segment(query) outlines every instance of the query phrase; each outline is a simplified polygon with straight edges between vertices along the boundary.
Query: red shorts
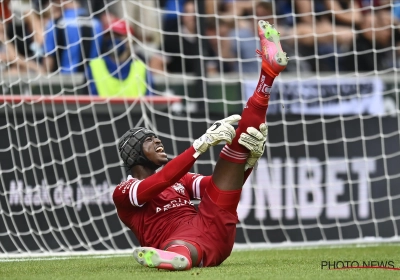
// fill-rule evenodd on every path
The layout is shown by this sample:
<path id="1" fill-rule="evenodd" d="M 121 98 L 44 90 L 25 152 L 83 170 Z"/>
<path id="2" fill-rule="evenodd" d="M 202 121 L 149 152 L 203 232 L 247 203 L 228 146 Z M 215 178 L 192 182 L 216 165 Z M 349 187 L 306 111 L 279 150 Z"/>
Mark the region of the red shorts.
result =
<path id="1" fill-rule="evenodd" d="M 163 243 L 160 249 L 164 249 L 167 245 L 169 243 L 174 240 L 180 240 L 197 243 L 203 251 L 203 255 L 202 266 L 217 266 L 230 256 L 234 244 L 236 233 L 236 225 L 238 221 L 237 215 L 234 215 L 226 210 L 221 208 L 211 200 L 207 193 L 205 193 L 199 205 L 198 214 L 189 220 L 181 223 L 171 234 L 169 238 Z"/>

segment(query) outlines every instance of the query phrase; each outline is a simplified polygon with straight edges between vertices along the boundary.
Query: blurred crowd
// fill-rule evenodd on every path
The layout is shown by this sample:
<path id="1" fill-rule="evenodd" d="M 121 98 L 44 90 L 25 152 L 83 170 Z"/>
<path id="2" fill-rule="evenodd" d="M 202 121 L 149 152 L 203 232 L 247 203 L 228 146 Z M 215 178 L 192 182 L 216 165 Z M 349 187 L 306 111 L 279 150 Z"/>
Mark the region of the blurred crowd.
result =
<path id="1" fill-rule="evenodd" d="M 234 0 L 156 0 L 136 1 L 108 0 L 25 0 L 18 1 L 0 0 L 0 71 L 11 73 L 30 71 L 46 74 L 57 73 L 84 73 L 90 94 L 103 95 L 118 86 L 118 93 L 129 87 L 132 96 L 152 93 L 143 85 L 152 84 L 152 75 L 166 73 L 183 73 L 201 77 L 231 73 L 258 73 L 260 60 L 254 51 L 260 46 L 256 26 L 258 20 L 262 19 L 274 24 L 281 33 L 281 43 L 291 60 L 285 71 L 302 72 L 340 71 L 353 72 L 393 70 L 399 66 L 400 38 L 399 27 L 400 13 L 400 0 L 295 0 L 244 1 Z M 25 4 L 25 10 L 17 6 L 16 2 Z M 106 78 L 108 82 L 99 85 L 98 81 Z M 136 73 L 140 73 L 141 79 L 139 83 Z M 133 83 L 136 90 L 131 90 Z"/>

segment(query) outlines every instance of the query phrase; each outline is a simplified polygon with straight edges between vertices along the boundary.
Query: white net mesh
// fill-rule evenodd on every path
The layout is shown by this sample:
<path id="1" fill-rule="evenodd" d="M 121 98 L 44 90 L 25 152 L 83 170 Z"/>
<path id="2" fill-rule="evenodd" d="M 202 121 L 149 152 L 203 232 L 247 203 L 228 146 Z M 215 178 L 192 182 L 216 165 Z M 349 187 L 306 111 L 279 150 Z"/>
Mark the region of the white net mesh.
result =
<path id="1" fill-rule="evenodd" d="M 400 220 L 399 160 L 400 154 L 398 81 L 397 74 L 400 6 L 397 1 L 197 1 L 159 0 L 33 1 L 1 0 L 0 51 L 1 59 L 0 136 L 0 255 L 44 253 L 125 250 L 138 245 L 134 236 L 118 219 L 111 197 L 112 189 L 127 176 L 118 157 L 116 142 L 123 133 L 133 126 L 148 126 L 161 137 L 169 156 L 173 157 L 183 151 L 216 119 L 240 112 L 257 84 L 260 59 L 254 54 L 260 43 L 254 28 L 258 18 L 274 22 L 281 33 L 281 42 L 290 59 L 287 69 L 275 80 L 268 112 L 269 137 L 266 152 L 253 176 L 246 182 L 238 210 L 239 220 L 236 246 L 250 248 L 291 244 L 340 243 L 371 240 L 399 240 Z M 210 175 L 220 152 L 220 145 L 203 156 L 195 164 L 194 172 Z"/>

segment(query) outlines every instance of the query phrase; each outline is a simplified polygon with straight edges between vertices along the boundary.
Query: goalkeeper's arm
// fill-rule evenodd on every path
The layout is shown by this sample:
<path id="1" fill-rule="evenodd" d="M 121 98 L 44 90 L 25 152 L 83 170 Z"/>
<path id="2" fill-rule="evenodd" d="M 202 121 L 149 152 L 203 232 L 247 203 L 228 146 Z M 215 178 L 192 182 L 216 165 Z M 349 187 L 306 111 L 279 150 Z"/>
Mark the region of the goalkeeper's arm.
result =
<path id="1" fill-rule="evenodd" d="M 207 151 L 210 146 L 217 145 L 219 142 L 224 141 L 230 143 L 235 136 L 235 130 L 231 124 L 232 124 L 240 120 L 240 115 L 234 115 L 216 122 L 198 139 L 194 141 L 193 146 L 166 164 L 162 170 L 146 178 L 139 183 L 136 189 L 136 197 L 139 204 L 140 205 L 152 199 L 165 189 L 175 183 L 185 175 L 192 167 L 199 155 Z"/>

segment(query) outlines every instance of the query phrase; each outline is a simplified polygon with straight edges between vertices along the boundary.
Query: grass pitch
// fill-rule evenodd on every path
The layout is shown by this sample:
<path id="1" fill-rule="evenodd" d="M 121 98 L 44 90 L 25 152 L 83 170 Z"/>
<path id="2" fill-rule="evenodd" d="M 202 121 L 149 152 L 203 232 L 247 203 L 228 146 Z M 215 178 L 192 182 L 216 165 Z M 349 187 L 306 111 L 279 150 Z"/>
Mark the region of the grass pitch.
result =
<path id="1" fill-rule="evenodd" d="M 82 279 L 109 279 L 113 280 L 134 279 L 146 280 L 153 279 L 173 280 L 188 279 L 278 279 L 400 279 L 400 270 L 392 270 L 377 268 L 369 268 L 330 270 L 326 267 L 321 269 L 322 261 L 330 261 L 332 266 L 334 261 L 356 261 L 360 263 L 365 262 L 378 261 L 381 266 L 383 262 L 400 269 L 400 244 L 383 244 L 365 247 L 347 246 L 338 248 L 330 247 L 324 247 L 305 249 L 279 249 L 244 251 L 234 251 L 230 257 L 219 267 L 203 268 L 195 268 L 189 271 L 174 272 L 164 271 L 142 267 L 130 256 L 90 256 L 58 258 L 0 259 L 0 279 L 72 279 L 77 280 Z M 339 267 L 343 266 L 340 262 Z"/>

